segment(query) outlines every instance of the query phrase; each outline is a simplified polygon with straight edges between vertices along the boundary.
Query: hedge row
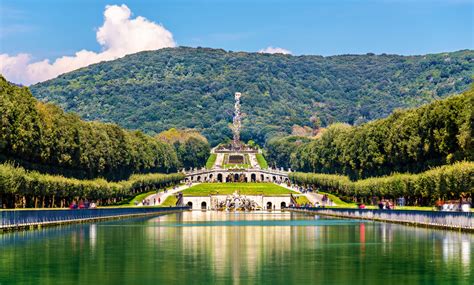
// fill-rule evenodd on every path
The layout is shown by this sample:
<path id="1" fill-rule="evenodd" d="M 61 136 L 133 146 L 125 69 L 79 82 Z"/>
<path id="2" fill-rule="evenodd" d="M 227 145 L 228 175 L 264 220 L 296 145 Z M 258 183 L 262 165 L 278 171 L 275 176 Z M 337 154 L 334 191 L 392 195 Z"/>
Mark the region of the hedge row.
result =
<path id="1" fill-rule="evenodd" d="M 394 174 L 389 176 L 364 179 L 353 182 L 348 177 L 339 175 L 294 172 L 290 174 L 290 179 L 297 184 L 311 185 L 319 190 L 342 196 L 359 198 L 359 200 L 366 200 L 374 196 L 381 198 L 391 198 L 404 197 L 413 204 L 432 205 L 437 199 L 445 200 L 458 199 L 461 197 L 471 197 L 474 190 L 474 162 L 459 162 L 454 164 L 438 167 L 419 174 Z"/>
<path id="2" fill-rule="evenodd" d="M 96 200 L 101 204 L 106 204 L 120 201 L 139 193 L 161 188 L 173 184 L 175 184 L 184 179 L 183 173 L 165 174 L 145 174 L 133 175 L 127 180 L 116 182 L 109 182 L 104 179 L 82 180 L 60 176 L 42 174 L 34 171 L 30 172 L 20 167 L 16 167 L 9 164 L 0 164 L 0 205 L 5 208 L 26 207 L 61 207 L 65 206 L 73 200 L 80 199 Z"/>

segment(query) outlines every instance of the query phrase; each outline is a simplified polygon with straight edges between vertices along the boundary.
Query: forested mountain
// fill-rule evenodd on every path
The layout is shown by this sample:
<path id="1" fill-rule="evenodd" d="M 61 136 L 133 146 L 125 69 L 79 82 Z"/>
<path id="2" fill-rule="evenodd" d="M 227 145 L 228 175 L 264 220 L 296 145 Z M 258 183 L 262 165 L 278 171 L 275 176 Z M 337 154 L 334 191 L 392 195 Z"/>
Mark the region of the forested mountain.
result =
<path id="1" fill-rule="evenodd" d="M 237 52 L 203 48 L 189 48 L 181 47 L 142 52 L 112 61 L 95 64 L 30 87 L 34 96 L 44 101 L 58 104 L 67 111 L 74 111 L 86 120 L 97 120 L 117 123 L 126 128 L 139 129 L 153 135 L 170 128 L 194 128 L 203 133 L 213 145 L 232 135 L 228 125 L 232 117 L 234 92 L 242 92 L 243 128 L 242 139 L 252 139 L 261 144 L 277 134 L 290 133 L 293 125 L 312 126 L 313 122 L 320 121 L 325 126 L 335 122 L 344 122 L 355 124 L 387 116 L 396 108 L 414 107 L 467 89 L 471 83 L 474 72 L 474 51 L 466 50 L 457 52 L 416 56 L 381 55 L 299 56 Z"/>
<path id="2" fill-rule="evenodd" d="M 144 134 L 139 131 L 127 131 L 115 125 L 96 122 L 84 122 L 76 115 L 64 113 L 61 109 L 51 104 L 44 104 L 35 99 L 26 87 L 19 87 L 9 83 L 0 75 L 0 162 L 8 160 L 29 168 L 48 173 L 59 174 L 80 178 L 87 178 L 104 177 L 116 180 L 127 178 L 134 173 L 163 172 L 175 171 L 179 164 L 175 150 L 171 145 Z"/>
<path id="3" fill-rule="evenodd" d="M 411 110 L 397 111 L 386 118 L 373 121 L 356 127 L 339 123 L 329 126 L 318 138 L 312 139 L 292 137 L 270 140 L 267 146 L 267 158 L 270 164 L 276 163 L 282 166 L 290 166 L 294 169 L 305 172 L 311 172 L 348 175 L 351 179 L 358 179 L 386 175 L 396 172 L 403 173 L 416 173 L 427 170 L 433 167 L 448 164 L 463 160 L 474 161 L 474 87 L 462 94 L 433 102 Z"/>

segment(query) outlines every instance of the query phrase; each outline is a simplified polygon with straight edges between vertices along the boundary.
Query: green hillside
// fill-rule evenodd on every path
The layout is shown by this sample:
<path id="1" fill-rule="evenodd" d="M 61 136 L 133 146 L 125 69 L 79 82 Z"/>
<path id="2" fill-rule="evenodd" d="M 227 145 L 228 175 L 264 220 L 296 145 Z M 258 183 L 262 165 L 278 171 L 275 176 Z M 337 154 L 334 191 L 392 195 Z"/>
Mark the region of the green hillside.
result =
<path id="1" fill-rule="evenodd" d="M 323 127 L 337 121 L 357 124 L 374 119 L 388 116 L 395 108 L 414 107 L 467 89 L 474 73 L 474 51 L 467 50 L 458 52 L 416 56 L 380 55 L 300 56 L 235 52 L 228 52 L 216 49 L 184 47 L 137 53 L 117 60 L 92 65 L 31 87 L 34 96 L 44 101 L 56 103 L 67 111 L 73 111 L 86 120 L 97 120 L 117 123 L 126 128 L 142 130 L 153 135 L 172 127 L 197 129 L 214 145 L 231 136 L 228 124 L 232 117 L 234 91 L 242 92 L 243 128 L 242 138 L 246 141 L 252 139 L 261 144 L 277 134 L 290 133 L 293 125 L 312 126 L 314 121 L 321 121 Z"/>

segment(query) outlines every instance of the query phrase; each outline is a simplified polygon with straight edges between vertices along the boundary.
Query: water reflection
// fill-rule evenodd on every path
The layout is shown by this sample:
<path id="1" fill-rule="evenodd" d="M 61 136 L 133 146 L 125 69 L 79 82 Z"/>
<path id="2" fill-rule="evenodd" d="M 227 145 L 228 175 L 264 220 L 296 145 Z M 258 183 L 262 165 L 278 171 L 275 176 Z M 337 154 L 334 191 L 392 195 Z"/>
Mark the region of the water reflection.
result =
<path id="1" fill-rule="evenodd" d="M 445 235 L 442 239 L 442 253 L 443 259 L 446 264 L 460 263 L 461 267 L 463 270 L 463 275 L 468 275 L 471 270 L 471 256 L 472 236 L 465 234 L 459 234 L 455 235 L 450 233 L 449 235 Z"/>
<path id="2" fill-rule="evenodd" d="M 0 283 L 45 283 L 66 284 L 70 283 L 113 284 L 200 284 L 215 283 L 238 284 L 288 284 L 292 283 L 321 284 L 380 284 L 381 280 L 395 280 L 401 284 L 419 284 L 421 280 L 428 284 L 440 283 L 449 284 L 473 284 L 471 248 L 474 244 L 473 235 L 455 232 L 407 227 L 402 225 L 355 221 L 276 212 L 247 214 L 243 213 L 201 212 L 196 211 L 149 218 L 129 219 L 92 224 L 75 225 L 42 230 L 12 233 L 0 235 Z"/>

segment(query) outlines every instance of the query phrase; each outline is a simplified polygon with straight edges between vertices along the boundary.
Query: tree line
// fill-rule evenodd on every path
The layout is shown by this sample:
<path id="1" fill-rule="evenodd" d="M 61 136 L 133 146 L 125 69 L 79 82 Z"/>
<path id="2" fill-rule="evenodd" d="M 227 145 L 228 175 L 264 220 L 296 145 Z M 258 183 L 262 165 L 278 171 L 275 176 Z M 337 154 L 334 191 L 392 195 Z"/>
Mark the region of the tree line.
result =
<path id="1" fill-rule="evenodd" d="M 338 196 L 343 200 L 364 203 L 369 203 L 374 196 L 380 199 L 392 199 L 404 197 L 408 205 L 414 205 L 423 206 L 432 205 L 438 200 L 456 200 L 471 197 L 474 190 L 474 162 L 468 162 L 457 162 L 451 165 L 445 165 L 417 174 L 393 174 L 389 176 L 369 178 L 356 181 L 351 181 L 347 176 L 331 174 L 305 173 L 299 172 L 290 173 L 290 179 L 295 183 L 302 185 L 311 186 L 317 190 L 334 194 Z"/>
<path id="2" fill-rule="evenodd" d="M 210 155 L 210 145 L 205 137 L 195 130 L 189 129 L 180 129 L 172 128 L 162 132 L 156 136 L 157 139 L 164 142 L 172 145 L 176 151 L 179 163 L 179 167 L 188 169 L 195 167 L 204 167 Z"/>
<path id="3" fill-rule="evenodd" d="M 83 179 L 69 178 L 57 175 L 42 174 L 36 171 L 28 171 L 21 167 L 18 167 L 8 163 L 0 164 L 0 208 L 45 208 L 66 207 L 73 201 L 83 199 L 87 199 L 91 201 L 95 201 L 100 205 L 107 205 L 119 202 L 132 197 L 140 193 L 156 190 L 175 184 L 184 179 L 184 174 L 180 173 L 166 174 L 134 174 L 127 180 L 115 182 L 109 182 L 102 178 L 90 180 Z"/>
<path id="4" fill-rule="evenodd" d="M 126 179 L 134 173 L 143 173 L 160 172 L 167 173 L 176 171 L 181 164 L 174 147 L 168 143 L 158 140 L 139 131 L 131 131 L 125 130 L 114 124 L 82 121 L 77 115 L 65 113 L 57 106 L 40 102 L 33 97 L 28 88 L 15 86 L 6 81 L 5 77 L 0 77 L 0 161 L 12 161 L 27 168 L 50 174 L 59 174 L 69 177 L 92 179 L 92 178 L 103 177 L 109 180 L 119 180 Z M 184 165 L 204 166 L 205 162 L 192 158 L 192 151 L 188 151 L 182 158 L 186 158 Z M 191 141 L 187 144 L 185 149 L 192 149 L 195 143 L 202 148 L 202 142 Z"/>
<path id="5" fill-rule="evenodd" d="M 298 171 L 346 175 L 353 180 L 377 176 L 384 176 L 393 173 L 418 173 L 434 167 L 465 160 L 474 161 L 474 142 L 473 138 L 474 120 L 474 87 L 469 91 L 413 109 L 396 111 L 387 118 L 377 120 L 358 126 L 352 126 L 345 124 L 334 124 L 330 126 L 317 138 L 309 140 L 305 138 L 284 138 L 272 140 L 266 145 L 269 163 L 276 163 L 285 166 L 290 166 Z"/>

